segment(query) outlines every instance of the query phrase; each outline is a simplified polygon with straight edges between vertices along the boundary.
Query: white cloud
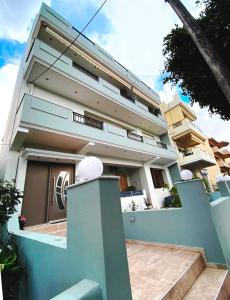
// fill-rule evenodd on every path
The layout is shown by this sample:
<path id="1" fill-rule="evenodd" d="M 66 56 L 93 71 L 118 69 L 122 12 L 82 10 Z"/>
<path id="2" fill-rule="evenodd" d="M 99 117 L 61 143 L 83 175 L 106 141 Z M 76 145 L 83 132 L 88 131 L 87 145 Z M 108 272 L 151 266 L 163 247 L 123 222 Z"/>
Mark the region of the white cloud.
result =
<path id="1" fill-rule="evenodd" d="M 173 96 L 176 92 L 175 88 L 171 88 L 167 83 L 163 90 L 159 90 L 157 79 L 159 79 L 160 72 L 163 68 L 163 60 L 162 51 L 163 37 L 168 33 L 175 23 L 181 24 L 181 23 L 172 9 L 164 0 L 142 0 L 141 2 L 137 0 L 133 0 L 131 5 L 129 0 L 117 0 L 115 1 L 109 1 L 106 5 L 104 11 L 106 17 L 110 20 L 113 30 L 107 34 L 101 35 L 97 33 L 92 34 L 91 38 L 97 42 L 115 57 L 119 61 L 135 73 L 150 86 L 157 89 L 162 101 L 168 102 L 172 100 Z M 207 109 L 200 109 L 198 105 L 193 106 L 196 112 L 198 118 L 197 123 L 207 136 L 212 136 L 217 139 L 230 141 L 229 127 L 230 123 L 222 120 L 217 116 L 210 117 Z M 195 1 L 191 0 L 182 1 L 195 18 L 199 15 L 200 8 L 196 6 Z"/>
<path id="2" fill-rule="evenodd" d="M 0 38 L 16 40 L 22 43 L 27 40 L 30 28 L 31 28 L 32 22 L 36 14 L 39 10 L 43 1 L 49 5 L 51 4 L 51 0 L 35 0 L 31 1 L 25 0 L 16 1 L 12 0 L 0 0 Z"/>
<path id="3" fill-rule="evenodd" d="M 176 88 L 175 87 L 171 87 L 170 84 L 164 84 L 163 90 L 160 90 L 156 92 L 159 94 L 161 101 L 162 102 L 168 103 L 173 100 L 174 95 L 177 94 Z"/>
<path id="4" fill-rule="evenodd" d="M 117 0 L 115 1 L 108 1 L 103 10 L 105 15 L 111 23 L 112 31 L 106 34 L 102 34 L 95 32 L 91 35 L 92 39 L 103 47 L 119 61 L 136 74 L 152 88 L 163 67 L 163 60 L 162 51 L 163 37 L 168 33 L 175 23 L 180 23 L 176 15 L 170 6 L 164 0 L 142 0 L 141 2 L 137 0 L 133 0 L 132 3 L 128 0 Z M 193 12 L 197 12 L 197 7 L 194 7 L 194 1 L 190 0 L 186 0 L 184 4 L 189 5 L 189 9 Z"/>
<path id="5" fill-rule="evenodd" d="M 18 70 L 19 64 L 15 62 L 16 63 L 10 63 L 0 68 L 0 83 L 1 99 L 0 120 L 0 139 L 2 140 L 3 135 L 4 133 L 8 115 L 12 98 L 15 83 Z"/>
<path id="6" fill-rule="evenodd" d="M 210 115 L 207 108 L 203 108 L 201 109 L 198 104 L 194 104 L 191 108 L 196 112 L 197 118 L 196 122 L 195 122 L 208 137 L 213 137 L 219 141 L 228 141 L 230 144 L 230 121 L 225 121 L 221 119 L 218 115 L 214 115 L 210 116 Z M 227 147 L 230 149 L 230 146 Z"/>
<path id="7" fill-rule="evenodd" d="M 137 0 L 117 0 L 115 1 L 108 1 L 102 11 L 111 23 L 110 31 L 106 34 L 101 35 L 100 33 L 94 32 L 91 37 L 114 56 L 117 60 L 123 64 L 136 74 L 151 87 L 154 87 L 157 79 L 163 67 L 162 45 L 164 36 L 168 33 L 175 23 L 180 23 L 174 12 L 168 4 L 163 0 L 142 0 L 141 2 Z M 36 0 L 30 1 L 22 0 L 18 1 L 8 0 L 0 0 L 1 9 L 0 12 L 0 38 L 13 39 L 23 43 L 27 40 L 30 28 L 33 20 L 40 7 L 42 0 Z M 2 100 L 0 114 L 0 138 L 3 134 L 8 112 L 10 105 L 15 81 L 18 68 L 18 62 L 12 62 L 0 68 L 0 87 Z M 228 132 L 230 122 L 226 122 L 215 116 L 210 117 L 208 113 L 207 109 L 200 109 L 197 105 L 193 106 L 198 116 L 197 123 L 206 134 L 213 137 L 230 141 L 230 136 Z M 77 6 L 75 1 L 71 0 L 66 0 L 59 3 L 60 0 L 56 0 L 56 5 L 60 4 L 68 9 L 77 10 L 83 10 L 87 6 L 99 6 L 98 0 L 79 0 Z M 175 91 L 166 84 L 165 91 L 158 91 L 163 101 L 170 101 Z M 184 0 L 185 5 L 193 15 L 198 16 L 199 10 L 195 5 L 193 0 Z M 44 2 L 50 5 L 52 0 L 45 0 Z"/>

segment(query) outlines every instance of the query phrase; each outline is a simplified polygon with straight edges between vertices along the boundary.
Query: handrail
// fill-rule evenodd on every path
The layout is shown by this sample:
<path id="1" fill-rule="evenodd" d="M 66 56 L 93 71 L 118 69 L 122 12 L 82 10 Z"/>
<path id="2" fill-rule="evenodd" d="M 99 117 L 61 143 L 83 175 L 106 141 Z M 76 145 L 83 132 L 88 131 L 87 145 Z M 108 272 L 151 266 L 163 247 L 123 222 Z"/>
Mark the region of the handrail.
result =
<path id="1" fill-rule="evenodd" d="M 143 142 L 143 137 L 139 135 L 128 130 L 127 131 L 127 137 L 134 140 L 141 142 Z"/>
<path id="2" fill-rule="evenodd" d="M 167 149 L 167 145 L 163 143 L 159 142 L 157 142 L 157 146 L 160 148 Z"/>
<path id="3" fill-rule="evenodd" d="M 100 129 L 103 129 L 103 122 L 96 120 L 92 118 L 90 118 L 75 112 L 73 112 L 73 121 L 86 125 Z"/>

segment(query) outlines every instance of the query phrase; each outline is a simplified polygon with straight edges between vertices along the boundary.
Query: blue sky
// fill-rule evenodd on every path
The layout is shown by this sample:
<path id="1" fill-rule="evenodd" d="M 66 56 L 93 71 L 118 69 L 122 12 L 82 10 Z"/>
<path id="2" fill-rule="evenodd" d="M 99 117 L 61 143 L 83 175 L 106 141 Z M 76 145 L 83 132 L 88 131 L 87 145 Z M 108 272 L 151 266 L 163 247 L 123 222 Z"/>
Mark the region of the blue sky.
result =
<path id="1" fill-rule="evenodd" d="M 80 7 L 80 9 L 73 9 L 64 1 L 58 1 L 53 0 L 51 3 L 53 9 L 54 9 L 70 22 L 71 24 L 79 30 L 81 30 L 96 11 L 96 6 L 91 3 L 87 4 L 87 0 L 85 5 Z M 0 67 L 6 64 L 15 60 L 20 60 L 26 45 L 26 42 L 21 42 L 12 39 L 0 38 Z M 88 36 L 93 32 L 97 32 L 101 34 L 107 34 L 111 29 L 111 25 L 109 21 L 106 17 L 103 13 L 98 14 L 94 21 L 86 29 L 84 33 Z M 31 18 L 34 19 L 35 15 Z M 32 23 L 30 21 L 30 26 Z"/>
<path id="2" fill-rule="evenodd" d="M 102 2 L 94 1 L 84 1 L 80 0 L 77 4 L 72 1 L 68 0 L 65 1 L 61 0 L 52 0 L 50 3 L 52 8 L 60 14 L 72 24 L 76 28 L 80 30 L 82 29 L 95 12 Z M 21 58 L 26 45 L 26 41 L 22 41 L 9 38 L 0 38 L 0 67 L 12 62 L 16 61 L 20 61 Z M 110 32 L 113 32 L 113 26 L 108 18 L 102 10 L 96 17 L 93 21 L 86 29 L 84 32 L 85 35 L 93 39 L 96 35 L 96 42 L 99 42 L 103 47 L 103 36 L 109 35 Z M 147 78 L 147 82 L 150 86 L 158 91 L 163 90 L 162 78 L 160 75 L 160 68 L 156 77 L 157 78 L 151 78 L 151 75 L 138 74 L 136 75 L 140 75 L 142 80 L 146 81 L 145 79 Z M 183 101 L 189 102 L 188 98 L 182 95 L 181 91 L 176 88 Z M 31 17 L 30 22 L 28 26 L 28 33 L 33 21 L 35 15 Z M 135 71 L 131 67 L 131 71 Z M 109 5 L 109 2 L 105 5 Z M 127 65 L 124 63 L 125 67 Z"/>
<path id="3" fill-rule="evenodd" d="M 130 0 L 109 0 L 84 33 L 92 40 L 100 45 L 118 60 L 122 64 L 138 76 L 147 84 L 159 93 L 162 101 L 170 101 L 175 93 L 177 92 L 183 101 L 188 102 L 188 98 L 183 96 L 181 92 L 178 88 L 171 89 L 169 85 L 163 86 L 160 73 L 161 74 L 163 67 L 162 45 L 164 36 L 168 33 L 175 23 L 180 23 L 176 15 L 165 1 L 159 0 L 132 0 L 132 5 L 130 5 Z M 2 100 L 0 114 L 0 137 L 3 134 L 10 106 L 13 90 L 20 61 L 35 16 L 41 6 L 42 0 L 36 0 L 31 1 L 25 0 L 16 1 L 12 0 L 1 0 L 0 21 L 0 87 Z M 53 8 L 79 30 L 81 30 L 104 0 L 43 0 L 47 4 Z M 216 136 L 220 139 L 226 139 L 230 141 L 228 130 L 230 123 L 224 122 L 214 115 L 211 119 L 207 109 L 200 109 L 197 104 L 194 108 L 198 117 L 197 123 L 208 136 Z M 196 0 L 181 0 L 195 17 L 198 13 L 197 7 L 194 4 Z"/>

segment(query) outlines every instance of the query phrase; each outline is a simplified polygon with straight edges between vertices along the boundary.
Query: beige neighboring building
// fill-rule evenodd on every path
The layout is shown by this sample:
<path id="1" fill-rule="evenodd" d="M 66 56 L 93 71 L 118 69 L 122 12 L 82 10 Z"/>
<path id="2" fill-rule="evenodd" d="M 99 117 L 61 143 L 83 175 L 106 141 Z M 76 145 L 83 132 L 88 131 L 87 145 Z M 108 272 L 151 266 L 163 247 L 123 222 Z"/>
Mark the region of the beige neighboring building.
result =
<path id="1" fill-rule="evenodd" d="M 211 167 L 216 166 L 216 161 L 211 147 L 210 147 L 208 138 L 205 135 L 194 123 L 197 118 L 194 111 L 190 107 L 180 100 L 177 94 L 169 104 L 162 103 L 161 107 L 163 111 L 169 126 L 169 133 L 171 138 L 178 150 L 179 156 L 179 164 L 182 169 L 188 169 L 192 171 L 194 175 L 198 177 L 207 179 L 211 189 L 213 189 L 214 182 L 211 181 L 208 170 Z"/>
<path id="2" fill-rule="evenodd" d="M 208 169 L 209 176 L 213 184 L 215 185 L 216 181 L 216 176 L 218 173 L 222 173 L 226 175 L 230 175 L 230 151 L 226 149 L 222 149 L 230 144 L 226 141 L 217 141 L 217 140 L 213 138 L 208 138 L 209 144 L 213 152 L 214 156 L 216 160 L 216 166 L 209 168 Z"/>

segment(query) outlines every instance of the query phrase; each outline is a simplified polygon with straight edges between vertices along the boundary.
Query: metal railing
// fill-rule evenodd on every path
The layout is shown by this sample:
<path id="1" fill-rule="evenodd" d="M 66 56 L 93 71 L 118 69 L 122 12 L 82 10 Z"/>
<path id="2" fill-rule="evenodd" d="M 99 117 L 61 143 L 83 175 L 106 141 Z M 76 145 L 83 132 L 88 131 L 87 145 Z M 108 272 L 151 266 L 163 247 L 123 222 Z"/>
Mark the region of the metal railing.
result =
<path id="1" fill-rule="evenodd" d="M 160 110 L 156 108 L 155 109 L 151 107 L 148 107 L 148 110 L 149 112 L 157 117 L 160 115 Z"/>
<path id="2" fill-rule="evenodd" d="M 130 131 L 127 131 L 127 137 L 134 140 L 141 142 L 143 142 L 143 137 Z"/>
<path id="3" fill-rule="evenodd" d="M 86 75 L 93 79 L 97 81 L 99 81 L 99 77 L 88 70 L 84 68 L 78 64 L 74 62 L 73 63 L 73 67 L 75 68 Z"/>
<path id="4" fill-rule="evenodd" d="M 157 142 L 157 146 L 160 148 L 167 149 L 167 145 L 163 143 L 159 142 Z"/>
<path id="5" fill-rule="evenodd" d="M 93 119 L 77 113 L 73 112 L 73 121 L 89 126 L 100 129 L 103 129 L 103 122 Z"/>

